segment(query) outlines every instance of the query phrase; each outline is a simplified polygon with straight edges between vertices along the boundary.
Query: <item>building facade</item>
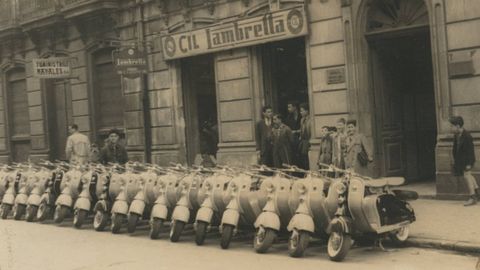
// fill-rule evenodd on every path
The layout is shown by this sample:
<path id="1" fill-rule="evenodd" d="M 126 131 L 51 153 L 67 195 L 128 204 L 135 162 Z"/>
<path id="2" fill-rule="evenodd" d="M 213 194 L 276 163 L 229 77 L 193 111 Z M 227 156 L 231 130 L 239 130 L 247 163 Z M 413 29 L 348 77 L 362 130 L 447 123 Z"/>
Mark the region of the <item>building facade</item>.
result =
<path id="1" fill-rule="evenodd" d="M 285 114 L 288 101 L 309 102 L 312 120 L 310 163 L 315 165 L 322 127 L 334 125 L 338 118 L 356 119 L 360 130 L 373 142 L 375 159 L 370 169 L 373 176 L 403 175 L 410 182 L 427 180 L 436 181 L 438 196 L 455 197 L 465 193 L 465 186 L 450 174 L 452 141 L 448 118 L 453 115 L 462 115 L 478 146 L 480 133 L 480 92 L 477 88 L 480 76 L 480 36 L 474 33 L 480 23 L 480 2 L 476 0 L 147 0 L 140 1 L 125 0 L 1 0 L 0 50 L 0 158 L 4 162 L 38 158 L 63 159 L 68 124 L 75 123 L 101 146 L 107 130 L 114 127 L 124 130 L 130 158 L 164 164 L 171 162 L 192 163 L 203 148 L 213 148 L 219 163 L 244 165 L 256 163 L 255 123 L 261 118 L 262 105 L 272 105 L 275 111 Z M 147 53 L 148 73 L 137 78 L 128 78 L 117 73 L 112 58 L 113 51 L 131 46 Z M 40 79 L 33 76 L 33 58 L 72 57 L 73 77 L 66 79 Z M 218 142 L 205 140 L 212 132 L 218 135 Z"/>

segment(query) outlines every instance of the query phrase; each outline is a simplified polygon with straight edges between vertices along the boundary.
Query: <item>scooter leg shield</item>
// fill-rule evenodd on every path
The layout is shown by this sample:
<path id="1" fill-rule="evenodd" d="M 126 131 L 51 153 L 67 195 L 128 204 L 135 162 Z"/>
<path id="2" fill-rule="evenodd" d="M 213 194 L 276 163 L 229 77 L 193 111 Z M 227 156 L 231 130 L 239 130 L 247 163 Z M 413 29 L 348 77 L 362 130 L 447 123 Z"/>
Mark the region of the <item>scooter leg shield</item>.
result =
<path id="1" fill-rule="evenodd" d="M 294 231 L 292 230 L 296 229 L 299 231 L 307 231 L 313 233 L 315 229 L 315 227 L 313 219 L 311 216 L 304 214 L 297 214 L 293 216 L 293 217 L 290 221 L 287 227 L 288 232 L 289 231 Z"/>
<path id="2" fill-rule="evenodd" d="M 280 229 L 280 220 L 279 216 L 275 213 L 271 212 L 262 212 L 258 217 L 255 222 L 254 225 L 255 228 L 259 228 L 261 226 L 279 231 Z"/>
<path id="3" fill-rule="evenodd" d="M 231 225 L 237 227 L 239 221 L 240 215 L 240 214 L 238 211 L 230 209 L 228 209 L 223 213 L 221 223 L 222 225 L 225 224 Z"/>
<path id="4" fill-rule="evenodd" d="M 161 204 L 156 204 L 152 209 L 151 216 L 152 218 L 156 218 L 166 220 L 168 215 L 168 209 L 165 205 Z"/>
<path id="5" fill-rule="evenodd" d="M 71 207 L 73 203 L 73 201 L 72 197 L 64 194 L 61 194 L 57 199 L 55 203 L 57 205 L 61 205 L 69 207 Z"/>
<path id="6" fill-rule="evenodd" d="M 17 194 L 17 196 L 15 198 L 15 204 L 19 204 L 26 205 L 28 200 L 28 196 L 25 194 Z"/>
<path id="7" fill-rule="evenodd" d="M 40 195 L 36 194 L 32 194 L 28 197 L 27 204 L 28 205 L 30 205 L 39 206 L 42 199 L 42 197 Z"/>
<path id="8" fill-rule="evenodd" d="M 114 213 L 127 215 L 128 213 L 128 205 L 126 201 L 117 201 L 113 204 L 111 212 Z"/>
<path id="9" fill-rule="evenodd" d="M 190 211 L 188 207 L 182 206 L 177 205 L 174 210 L 172 216 L 172 220 L 178 220 L 183 222 L 188 223 L 190 216 Z"/>
<path id="10" fill-rule="evenodd" d="M 203 207 L 198 210 L 196 218 L 197 221 L 202 221 L 207 223 L 210 224 L 212 220 L 213 214 L 214 213 L 212 208 L 207 207 Z"/>
<path id="11" fill-rule="evenodd" d="M 86 211 L 90 211 L 91 205 L 91 203 L 89 199 L 88 198 L 80 197 L 82 198 L 78 198 L 75 203 L 74 209 L 81 209 Z"/>
<path id="12" fill-rule="evenodd" d="M 138 214 L 139 215 L 143 215 L 143 214 L 145 207 L 145 202 L 141 200 L 134 200 L 131 204 L 129 210 L 130 213 Z"/>

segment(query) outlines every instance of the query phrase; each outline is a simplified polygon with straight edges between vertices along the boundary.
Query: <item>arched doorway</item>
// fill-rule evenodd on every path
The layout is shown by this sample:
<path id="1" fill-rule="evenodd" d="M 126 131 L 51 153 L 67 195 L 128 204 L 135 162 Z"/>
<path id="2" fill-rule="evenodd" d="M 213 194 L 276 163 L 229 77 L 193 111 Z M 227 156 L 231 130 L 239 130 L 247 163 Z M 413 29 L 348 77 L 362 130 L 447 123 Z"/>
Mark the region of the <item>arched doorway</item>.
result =
<path id="1" fill-rule="evenodd" d="M 372 112 L 374 124 L 373 136 L 380 168 L 380 174 L 386 176 L 403 176 L 410 182 L 428 180 L 433 180 L 435 176 L 435 148 L 437 131 L 436 120 L 435 97 L 432 60 L 428 10 L 424 0 L 371 0 L 366 14 L 365 37 L 368 45 L 370 88 L 372 92 Z"/>

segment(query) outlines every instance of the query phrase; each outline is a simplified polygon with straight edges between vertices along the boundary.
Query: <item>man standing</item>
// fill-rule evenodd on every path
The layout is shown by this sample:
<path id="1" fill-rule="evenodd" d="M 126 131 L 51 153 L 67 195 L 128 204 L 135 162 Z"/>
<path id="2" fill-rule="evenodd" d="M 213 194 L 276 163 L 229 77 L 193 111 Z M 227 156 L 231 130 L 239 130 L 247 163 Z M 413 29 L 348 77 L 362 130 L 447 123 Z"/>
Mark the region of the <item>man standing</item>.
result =
<path id="1" fill-rule="evenodd" d="M 292 151 L 293 133 L 289 127 L 282 123 L 282 116 L 276 113 L 273 117 L 273 125 L 274 123 L 273 132 L 273 165 L 277 168 L 281 168 L 283 164 L 292 164 Z"/>
<path id="2" fill-rule="evenodd" d="M 265 165 L 270 167 L 273 165 L 272 150 L 272 119 L 273 111 L 271 106 L 264 106 L 262 109 L 262 113 L 263 119 L 258 122 L 256 126 L 256 147 L 258 159 L 260 164 Z"/>
<path id="3" fill-rule="evenodd" d="M 357 120 L 348 120 L 347 123 L 346 153 L 345 160 L 345 165 L 347 169 L 351 169 L 355 172 L 362 175 L 368 175 L 368 163 L 373 162 L 373 151 L 371 145 L 365 136 L 357 131 Z"/>
<path id="4" fill-rule="evenodd" d="M 332 139 L 332 164 L 336 167 L 341 169 L 345 169 L 345 163 L 346 141 L 346 137 L 345 128 L 346 120 L 343 118 L 341 118 L 337 120 L 336 125 L 336 132 L 335 132 L 331 135 Z"/>
<path id="5" fill-rule="evenodd" d="M 78 131 L 78 125 L 72 124 L 69 128 L 69 133 L 72 134 L 68 137 L 65 150 L 67 159 L 72 163 L 79 164 L 83 164 L 87 163 L 89 159 L 90 149 L 90 143 L 89 139 L 86 135 L 82 134 Z"/>
<path id="6" fill-rule="evenodd" d="M 300 139 L 301 120 L 302 118 L 299 112 L 299 107 L 297 102 L 293 101 L 289 101 L 287 104 L 287 108 L 288 114 L 284 122 L 285 125 L 289 127 L 292 131 L 293 135 L 292 150 L 293 150 L 292 155 L 292 164 L 302 166 L 301 157 L 300 151 L 301 151 L 300 147 L 300 143 L 301 137 Z"/>
<path id="7" fill-rule="evenodd" d="M 310 147 L 311 129 L 311 121 L 309 111 L 309 107 L 307 103 L 302 103 L 300 106 L 301 121 L 300 130 L 300 139 L 298 147 L 298 155 L 299 159 L 298 162 L 298 166 L 303 169 L 308 170 L 309 168 L 309 155 L 308 157 Z"/>
<path id="8" fill-rule="evenodd" d="M 100 162 L 103 164 L 113 163 L 124 164 L 128 161 L 128 155 L 125 147 L 120 144 L 119 145 L 120 131 L 116 129 L 111 129 L 109 132 L 107 141 L 105 145 L 101 150 L 100 155 Z"/>
<path id="9" fill-rule="evenodd" d="M 472 137 L 468 131 L 464 129 L 464 119 L 460 116 L 455 116 L 450 119 L 450 121 L 454 135 L 454 142 L 452 151 L 453 159 L 453 173 L 455 177 L 463 178 L 467 185 L 470 198 L 465 202 L 464 206 L 470 206 L 477 203 L 477 197 L 480 191 L 477 183 L 471 172 L 472 169 L 475 163 L 475 157 L 474 146 Z"/>

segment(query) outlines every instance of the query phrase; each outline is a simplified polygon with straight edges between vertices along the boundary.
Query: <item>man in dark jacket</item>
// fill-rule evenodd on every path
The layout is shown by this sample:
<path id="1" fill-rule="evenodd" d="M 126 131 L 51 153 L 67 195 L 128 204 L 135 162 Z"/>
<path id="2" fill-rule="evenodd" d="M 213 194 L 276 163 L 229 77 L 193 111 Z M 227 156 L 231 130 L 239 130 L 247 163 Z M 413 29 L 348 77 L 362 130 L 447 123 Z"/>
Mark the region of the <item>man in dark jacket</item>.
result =
<path id="1" fill-rule="evenodd" d="M 101 150 L 100 155 L 100 162 L 103 164 L 113 163 L 124 164 L 128 161 L 128 155 L 126 150 L 124 146 L 118 143 L 120 136 L 120 131 L 116 129 L 113 129 L 109 131 L 107 142 Z"/>
<path id="2" fill-rule="evenodd" d="M 269 166 L 270 168 L 273 164 L 272 151 L 272 118 L 273 112 L 272 107 L 268 106 L 264 106 L 262 110 L 262 120 L 258 121 L 256 127 L 256 146 L 258 159 L 260 164 Z"/>
<path id="3" fill-rule="evenodd" d="M 281 168 L 285 164 L 293 164 L 292 159 L 292 152 L 293 134 L 291 129 L 287 125 L 283 124 L 282 119 L 282 115 L 276 114 L 273 118 L 274 127 L 272 131 L 273 133 L 273 165 L 277 168 Z"/>
<path id="4" fill-rule="evenodd" d="M 464 205 L 467 206 L 473 205 L 477 203 L 477 197 L 479 194 L 479 187 L 475 179 L 471 173 L 471 171 L 475 163 L 475 156 L 473 139 L 469 132 L 464 129 L 464 119 L 460 116 L 455 116 L 450 119 L 450 121 L 454 135 L 454 140 L 452 152 L 453 158 L 453 175 L 459 177 L 463 177 L 467 185 L 470 198 L 468 200 Z"/>

